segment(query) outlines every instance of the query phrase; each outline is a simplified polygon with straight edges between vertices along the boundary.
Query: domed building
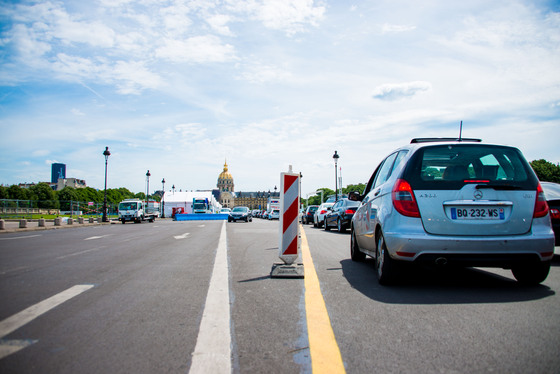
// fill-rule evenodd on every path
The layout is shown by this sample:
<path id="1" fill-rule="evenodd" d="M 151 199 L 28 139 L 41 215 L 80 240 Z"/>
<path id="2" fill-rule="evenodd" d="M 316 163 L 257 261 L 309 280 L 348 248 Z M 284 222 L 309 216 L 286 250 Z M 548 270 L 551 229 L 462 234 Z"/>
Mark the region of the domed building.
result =
<path id="1" fill-rule="evenodd" d="M 276 191 L 276 187 L 274 188 L 274 192 L 269 191 L 267 192 L 234 192 L 234 181 L 232 176 L 228 170 L 227 160 L 224 164 L 223 171 L 219 174 L 217 186 L 219 193 L 219 201 L 223 208 L 232 208 L 236 206 L 246 206 L 252 209 L 266 210 L 269 198 L 279 198 L 280 193 Z"/>
<path id="2" fill-rule="evenodd" d="M 228 170 L 227 160 L 224 164 L 224 167 L 218 178 L 217 186 L 219 190 L 220 194 L 219 202 L 221 203 L 224 208 L 234 208 L 235 204 L 233 192 L 234 192 L 234 181 L 232 176 Z"/>

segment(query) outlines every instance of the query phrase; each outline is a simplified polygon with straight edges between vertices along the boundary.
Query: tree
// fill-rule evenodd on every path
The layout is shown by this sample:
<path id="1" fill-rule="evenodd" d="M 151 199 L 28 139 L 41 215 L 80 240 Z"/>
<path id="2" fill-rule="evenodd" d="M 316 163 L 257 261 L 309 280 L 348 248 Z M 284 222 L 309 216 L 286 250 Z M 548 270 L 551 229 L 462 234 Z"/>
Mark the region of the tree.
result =
<path id="1" fill-rule="evenodd" d="M 37 200 L 37 204 L 38 208 L 54 209 L 58 208 L 59 204 L 55 193 L 52 189 L 47 183 L 42 182 L 30 187 L 29 189 L 33 194 L 33 200 Z"/>
<path id="2" fill-rule="evenodd" d="M 342 190 L 344 194 L 348 194 L 351 192 L 357 192 L 361 194 L 362 194 L 365 188 L 365 184 L 361 183 L 356 185 L 355 184 L 351 184 L 346 187 Z"/>
<path id="3" fill-rule="evenodd" d="M 20 187 L 17 185 L 13 185 L 9 187 L 8 186 L 8 191 L 9 199 L 18 200 L 29 200 L 30 198 L 30 194 L 28 190 Z"/>
<path id="4" fill-rule="evenodd" d="M 0 199 L 9 199 L 9 193 L 8 188 L 4 186 L 0 186 Z"/>
<path id="5" fill-rule="evenodd" d="M 543 159 L 535 160 L 530 163 L 533 169 L 537 175 L 540 181 L 546 181 L 551 182 L 560 183 L 560 165 L 556 165 Z"/>
<path id="6" fill-rule="evenodd" d="M 72 210 L 71 203 L 79 201 L 78 196 L 75 189 L 72 187 L 67 186 L 62 189 L 63 190 L 58 191 L 57 195 L 59 202 L 60 205 L 60 209 L 64 211 L 68 211 Z"/>
<path id="7" fill-rule="evenodd" d="M 98 202 L 98 203 L 103 201 L 103 192 L 90 187 L 84 187 L 86 188 L 82 188 L 75 190 L 78 194 L 79 200 L 85 202 Z"/>

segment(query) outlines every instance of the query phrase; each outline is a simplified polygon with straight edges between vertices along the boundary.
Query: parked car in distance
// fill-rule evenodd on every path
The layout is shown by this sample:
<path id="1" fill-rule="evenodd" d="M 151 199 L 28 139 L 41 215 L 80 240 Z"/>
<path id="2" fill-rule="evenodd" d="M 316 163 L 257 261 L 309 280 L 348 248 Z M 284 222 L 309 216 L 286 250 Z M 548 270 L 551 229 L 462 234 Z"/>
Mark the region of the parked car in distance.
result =
<path id="1" fill-rule="evenodd" d="M 220 211 L 221 214 L 228 214 L 228 216 L 231 212 L 231 209 L 229 208 L 221 208 Z"/>
<path id="2" fill-rule="evenodd" d="M 303 214 L 302 213 L 301 222 L 303 224 L 309 224 L 313 222 L 313 216 L 318 207 L 317 205 L 309 205 L 305 210 Z"/>
<path id="3" fill-rule="evenodd" d="M 240 206 L 238 207 L 234 207 L 228 218 L 228 222 L 235 222 L 239 220 L 242 220 L 246 222 L 252 222 L 252 217 L 251 212 L 248 207 Z"/>
<path id="4" fill-rule="evenodd" d="M 337 201 L 332 207 L 330 211 L 325 215 L 324 222 L 324 230 L 329 231 L 331 227 L 336 227 L 339 233 L 345 232 L 348 227 L 350 227 L 351 222 L 352 218 L 361 202 L 349 200 L 348 198 L 342 198 Z"/>
<path id="5" fill-rule="evenodd" d="M 386 156 L 373 173 L 364 190 L 364 195 L 351 194 L 350 199 L 362 202 L 352 220 L 350 252 L 352 260 L 361 261 L 368 255 L 374 258 L 379 284 L 390 284 L 398 280 L 402 263 L 424 263 L 438 266 L 499 267 L 511 270 L 515 278 L 521 283 L 533 285 L 543 282 L 548 275 L 554 253 L 554 235 L 551 225 L 548 206 L 543 189 L 533 170 L 517 148 L 484 143 L 474 139 L 416 139 Z"/>
<path id="6" fill-rule="evenodd" d="M 268 220 L 279 220 L 280 216 L 280 211 L 278 209 L 274 209 L 269 213 L 268 218 Z"/>
<path id="7" fill-rule="evenodd" d="M 552 227 L 555 237 L 555 246 L 560 246 L 560 184 L 556 183 L 548 182 L 540 182 L 543 189 L 550 211 Z"/>
<path id="8" fill-rule="evenodd" d="M 315 227 L 322 227 L 324 222 L 324 218 L 325 216 L 332 207 L 334 204 L 334 202 L 326 202 L 321 204 L 315 212 L 314 214 L 313 225 Z"/>

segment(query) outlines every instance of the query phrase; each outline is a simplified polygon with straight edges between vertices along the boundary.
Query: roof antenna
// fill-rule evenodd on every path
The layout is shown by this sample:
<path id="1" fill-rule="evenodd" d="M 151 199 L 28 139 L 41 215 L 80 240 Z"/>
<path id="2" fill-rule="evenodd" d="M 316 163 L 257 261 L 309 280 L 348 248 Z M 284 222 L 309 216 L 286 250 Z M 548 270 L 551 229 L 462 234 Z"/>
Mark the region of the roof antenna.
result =
<path id="1" fill-rule="evenodd" d="M 460 130 L 459 137 L 458 141 L 461 142 L 462 140 L 462 130 L 463 122 L 461 119 L 460 124 Z"/>

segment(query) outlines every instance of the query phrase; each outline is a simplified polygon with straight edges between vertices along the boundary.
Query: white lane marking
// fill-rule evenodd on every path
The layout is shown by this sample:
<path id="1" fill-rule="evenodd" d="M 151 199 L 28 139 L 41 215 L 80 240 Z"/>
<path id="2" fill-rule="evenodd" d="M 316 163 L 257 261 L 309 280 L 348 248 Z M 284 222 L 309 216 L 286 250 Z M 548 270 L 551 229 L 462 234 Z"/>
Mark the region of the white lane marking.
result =
<path id="1" fill-rule="evenodd" d="M 78 295 L 94 287 L 94 285 L 77 285 L 38 303 L 29 307 L 22 311 L 0 322 L 0 359 L 25 347 L 36 342 L 32 340 L 22 341 L 6 341 L 1 339 L 50 310 Z"/>
<path id="2" fill-rule="evenodd" d="M 41 236 L 41 235 L 37 234 L 39 235 L 30 235 L 26 236 L 12 237 L 4 238 L 0 238 L 0 240 L 11 240 L 20 239 L 31 238 Z"/>
<path id="3" fill-rule="evenodd" d="M 37 340 L 0 340 L 0 359 L 5 357 L 16 352 L 33 344 L 37 342 Z"/>
<path id="4" fill-rule="evenodd" d="M 200 224 L 202 225 L 198 225 L 199 228 L 205 227 L 205 224 Z"/>
<path id="5" fill-rule="evenodd" d="M 93 240 L 103 238 L 108 236 L 110 235 L 104 235 L 100 236 L 94 236 L 83 239 L 85 240 Z"/>
<path id="6" fill-rule="evenodd" d="M 192 354 L 192 363 L 188 374 L 217 373 L 231 373 L 231 341 L 230 318 L 229 285 L 229 271 L 227 257 L 227 247 L 226 226 L 224 221 L 221 232 L 211 278 L 205 305 L 194 352 Z"/>
<path id="7" fill-rule="evenodd" d="M 101 249 L 107 247 L 105 246 L 99 246 L 101 247 L 97 247 L 81 251 L 65 255 L 57 257 L 57 259 L 62 259 L 66 258 L 83 254 Z"/>
<path id="8" fill-rule="evenodd" d="M 0 275 L 4 275 L 9 273 L 28 269 L 28 267 L 26 266 L 21 266 L 23 267 L 19 267 L 2 271 L 1 273 L 0 271 Z"/>
<path id="9" fill-rule="evenodd" d="M 181 239 L 185 239 L 189 234 L 190 233 L 186 233 L 181 235 L 175 236 L 173 237 L 178 240 Z"/>

